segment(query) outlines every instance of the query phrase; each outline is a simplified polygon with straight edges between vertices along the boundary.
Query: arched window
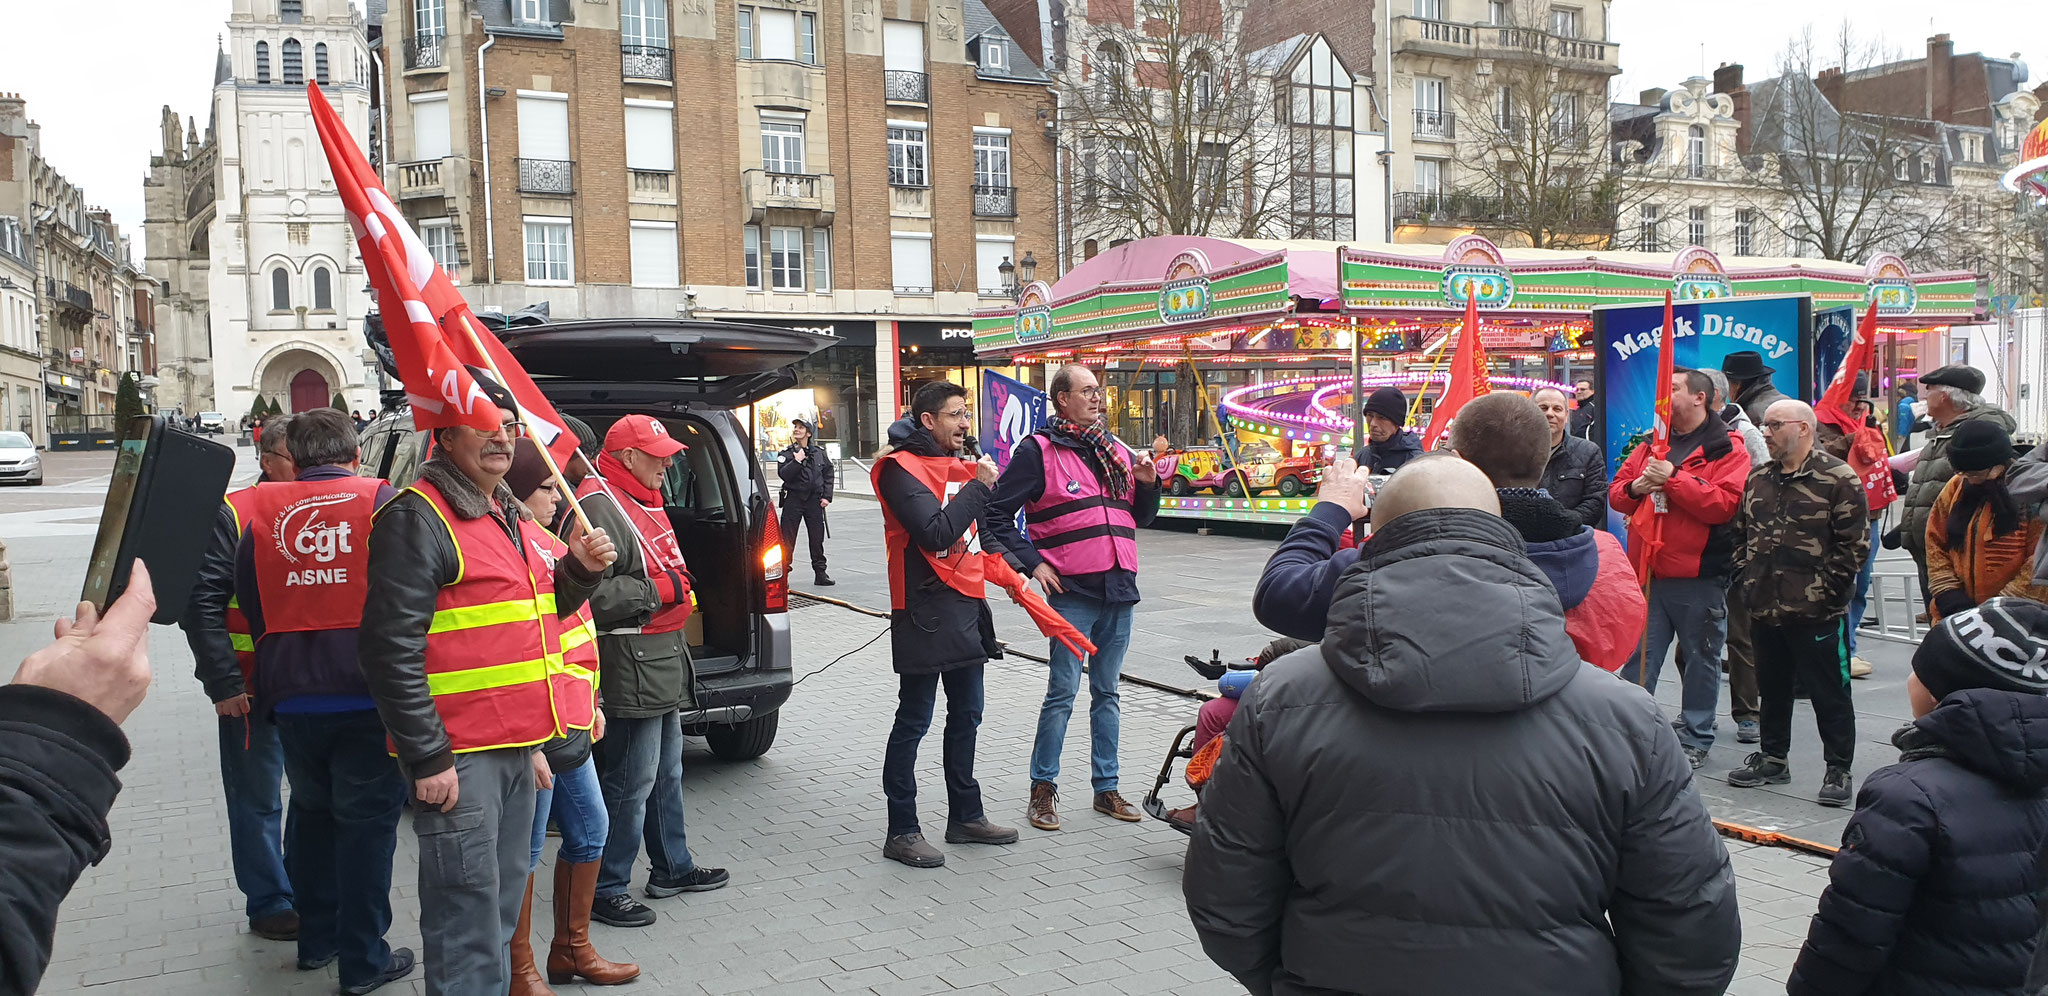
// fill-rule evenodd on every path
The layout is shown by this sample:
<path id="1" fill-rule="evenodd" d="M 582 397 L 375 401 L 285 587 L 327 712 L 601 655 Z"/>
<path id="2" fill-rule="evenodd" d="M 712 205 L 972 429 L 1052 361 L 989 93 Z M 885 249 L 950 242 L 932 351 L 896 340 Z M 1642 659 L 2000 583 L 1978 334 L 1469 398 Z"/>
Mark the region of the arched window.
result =
<path id="1" fill-rule="evenodd" d="M 1191 57 L 1188 64 L 1192 105 L 1197 112 L 1207 112 L 1215 102 L 1216 84 L 1211 62 L 1206 54 L 1198 52 Z"/>
<path id="2" fill-rule="evenodd" d="M 329 83 L 328 49 L 325 43 L 317 43 L 315 52 L 316 74 L 316 82 L 324 86 Z"/>
<path id="3" fill-rule="evenodd" d="M 323 266 L 313 269 L 313 309 L 319 311 L 329 311 L 333 310 L 329 270 Z"/>
<path id="4" fill-rule="evenodd" d="M 267 42 L 258 41 L 256 45 L 256 82 L 261 83 L 271 83 L 271 74 L 269 48 Z"/>
<path id="5" fill-rule="evenodd" d="M 1113 93 L 1124 77 L 1126 67 L 1123 49 L 1114 41 L 1105 41 L 1096 49 L 1095 82 L 1098 92 L 1105 94 Z"/>
<path id="6" fill-rule="evenodd" d="M 1687 147 L 1687 164 L 1689 176 L 1695 178 L 1704 177 L 1706 163 L 1706 136 L 1703 126 L 1693 125 L 1688 128 Z"/>
<path id="7" fill-rule="evenodd" d="M 283 42 L 281 50 L 281 69 L 282 81 L 287 84 L 299 84 L 304 82 L 302 53 L 300 43 L 295 39 L 288 38 Z"/>
<path id="8" fill-rule="evenodd" d="M 273 269 L 271 276 L 272 311 L 291 311 L 290 288 L 290 280 L 288 271 L 282 266 Z"/>

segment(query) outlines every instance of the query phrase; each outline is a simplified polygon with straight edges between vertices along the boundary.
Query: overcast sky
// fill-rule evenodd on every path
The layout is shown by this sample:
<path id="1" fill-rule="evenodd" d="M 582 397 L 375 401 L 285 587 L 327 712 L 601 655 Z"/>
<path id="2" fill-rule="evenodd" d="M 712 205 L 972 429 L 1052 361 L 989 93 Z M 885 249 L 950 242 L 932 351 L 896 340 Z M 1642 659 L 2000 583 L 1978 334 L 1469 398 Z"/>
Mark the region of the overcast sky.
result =
<path id="1" fill-rule="evenodd" d="M 209 110 L 216 38 L 225 31 L 227 0 L 101 0 L 97 2 L 12 0 L 6 3 L 9 41 L 0 60 L 0 91 L 18 91 L 27 98 L 30 115 L 42 125 L 45 155 L 97 204 L 112 209 L 124 232 L 139 236 L 148 157 L 160 149 L 159 112 L 164 103 L 204 124 Z M 1825 37 L 1853 13 L 1859 31 L 1880 38 L 1904 57 L 1920 55 L 1927 35 L 1944 30 L 1954 37 L 1957 53 L 1980 51 L 2000 57 L 2018 52 L 2034 63 L 2037 84 L 2048 69 L 2048 19 L 2036 5 L 1974 0 L 1729 0 L 1668 3 L 1651 0 L 1615 0 L 1614 39 L 1620 43 L 1623 70 L 1613 85 L 1616 99 L 1632 99 L 1642 88 L 1676 88 L 1684 79 L 1725 62 L 1743 62 L 1751 80 L 1772 75 L 1785 42 L 1810 24 Z M 1407 2 L 1391 0 L 1402 13 Z"/>

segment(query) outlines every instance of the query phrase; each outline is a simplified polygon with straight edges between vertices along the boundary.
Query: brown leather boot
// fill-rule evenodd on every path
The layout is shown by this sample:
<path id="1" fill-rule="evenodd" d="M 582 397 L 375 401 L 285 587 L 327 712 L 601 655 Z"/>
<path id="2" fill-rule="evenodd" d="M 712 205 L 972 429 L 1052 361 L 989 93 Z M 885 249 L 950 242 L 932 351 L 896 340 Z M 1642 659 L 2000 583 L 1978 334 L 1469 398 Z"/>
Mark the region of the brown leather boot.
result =
<path id="1" fill-rule="evenodd" d="M 536 967 L 531 940 L 531 910 L 533 899 L 533 877 L 530 873 L 517 928 L 511 940 L 511 976 L 510 996 L 555 996 Z"/>
<path id="2" fill-rule="evenodd" d="M 1057 811 L 1057 795 L 1053 783 L 1040 781 L 1032 784 L 1027 816 L 1030 824 L 1037 829 L 1049 831 L 1060 830 L 1061 821 Z"/>
<path id="3" fill-rule="evenodd" d="M 547 977 L 553 984 L 566 985 L 580 977 L 591 984 L 602 986 L 618 985 L 636 980 L 641 971 L 636 964 L 610 962 L 596 953 L 590 942 L 591 912 L 600 865 L 599 861 L 572 864 L 558 859 L 555 868 L 554 887 L 555 931 L 547 962 Z"/>

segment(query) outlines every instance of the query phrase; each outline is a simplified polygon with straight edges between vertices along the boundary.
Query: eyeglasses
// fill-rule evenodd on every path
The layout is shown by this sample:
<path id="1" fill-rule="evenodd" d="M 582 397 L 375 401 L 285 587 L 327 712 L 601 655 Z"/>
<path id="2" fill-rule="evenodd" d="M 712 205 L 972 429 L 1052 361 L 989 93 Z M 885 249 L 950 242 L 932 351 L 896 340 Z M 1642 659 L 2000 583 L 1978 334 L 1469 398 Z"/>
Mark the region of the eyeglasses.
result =
<path id="1" fill-rule="evenodd" d="M 1078 394 L 1085 399 L 1093 401 L 1101 400 L 1104 396 L 1103 390 L 1099 386 L 1095 386 L 1068 392 Z"/>
<path id="2" fill-rule="evenodd" d="M 968 421 L 973 421 L 973 413 L 967 409 L 963 408 L 950 412 L 940 412 L 946 417 L 957 420 Z"/>
<path id="3" fill-rule="evenodd" d="M 1763 428 L 1767 431 L 1774 431 L 1780 428 L 1791 425 L 1802 424 L 1801 422 L 1792 420 L 1766 420 L 1763 424 Z"/>
<path id="4" fill-rule="evenodd" d="M 502 435 L 506 438 L 515 440 L 527 436 L 527 429 L 523 421 L 514 420 L 502 423 L 495 431 L 474 430 L 480 438 L 495 438 Z"/>

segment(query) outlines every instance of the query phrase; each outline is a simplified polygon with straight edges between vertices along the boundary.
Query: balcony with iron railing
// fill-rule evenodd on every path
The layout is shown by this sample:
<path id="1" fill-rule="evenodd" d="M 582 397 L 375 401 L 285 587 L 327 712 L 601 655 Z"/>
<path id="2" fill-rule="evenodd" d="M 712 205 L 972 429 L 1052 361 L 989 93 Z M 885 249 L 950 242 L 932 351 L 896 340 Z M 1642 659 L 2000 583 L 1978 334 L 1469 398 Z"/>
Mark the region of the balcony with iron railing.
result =
<path id="1" fill-rule="evenodd" d="M 836 207 L 836 187 L 833 174 L 785 173 L 749 168 L 743 172 L 743 183 L 750 224 L 762 222 L 768 210 L 805 210 L 817 212 L 817 225 L 829 224 Z"/>
<path id="2" fill-rule="evenodd" d="M 973 213 L 975 217 L 998 218 L 1013 218 L 1017 216 L 1016 203 L 1016 187 L 1010 186 L 975 184 L 972 189 L 973 197 Z"/>
<path id="3" fill-rule="evenodd" d="M 445 36 L 436 35 L 417 35 L 406 40 L 404 47 L 404 65 L 406 71 L 445 70 Z"/>
<path id="4" fill-rule="evenodd" d="M 621 45 L 623 78 L 629 80 L 647 80 L 669 82 L 673 80 L 672 52 L 667 46 L 636 44 Z"/>
<path id="5" fill-rule="evenodd" d="M 546 195 L 567 196 L 573 194 L 573 161 L 519 158 L 518 163 L 518 188 L 521 192 Z"/>
<path id="6" fill-rule="evenodd" d="M 1435 109 L 1414 109 L 1414 137 L 1418 139 L 1441 141 L 1451 141 L 1455 139 L 1455 116 L 1453 112 Z"/>
<path id="7" fill-rule="evenodd" d="M 67 282 L 60 282 L 53 278 L 46 278 L 46 294 L 58 308 L 72 313 L 69 317 L 81 322 L 91 319 L 97 311 L 90 291 Z"/>
<path id="8" fill-rule="evenodd" d="M 925 104 L 929 102 L 929 78 L 926 73 L 900 70 L 884 70 L 885 101 L 890 102 Z"/>

